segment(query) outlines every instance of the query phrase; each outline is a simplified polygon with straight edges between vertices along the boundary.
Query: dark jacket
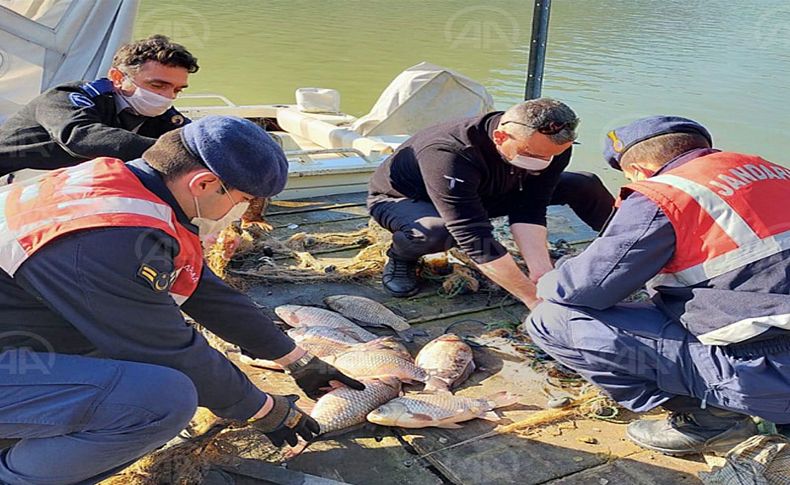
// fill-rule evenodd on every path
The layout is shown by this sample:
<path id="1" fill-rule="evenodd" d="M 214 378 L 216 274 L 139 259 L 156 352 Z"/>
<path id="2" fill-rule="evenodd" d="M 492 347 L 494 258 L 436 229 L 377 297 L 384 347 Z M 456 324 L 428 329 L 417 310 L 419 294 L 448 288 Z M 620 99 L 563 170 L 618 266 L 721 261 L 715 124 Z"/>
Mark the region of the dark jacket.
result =
<path id="1" fill-rule="evenodd" d="M 75 232 L 56 239 L 40 249 L 19 267 L 13 278 L 0 269 L 0 349 L 28 347 L 35 351 L 83 355 L 155 364 L 179 370 L 189 377 L 197 388 L 200 404 L 220 416 L 236 419 L 248 419 L 262 406 L 265 396 L 236 366 L 209 345 L 197 331 L 185 323 L 182 311 L 225 340 L 239 346 L 255 358 L 276 359 L 292 351 L 295 345 L 247 296 L 228 286 L 204 264 L 199 284 L 191 297 L 179 307 L 167 292 L 157 291 L 138 273 L 143 264 L 165 274 L 174 271 L 173 258 L 178 252 L 178 242 L 161 231 L 140 227 L 110 227 Z M 128 164 L 145 186 L 173 209 L 180 223 L 191 230 L 196 231 L 158 174 L 140 158 Z"/>
<path id="2" fill-rule="evenodd" d="M 73 165 L 101 156 L 108 156 L 126 160 L 138 158 L 163 134 L 190 121 L 174 108 L 157 117 L 147 117 L 138 115 L 129 108 L 118 112 L 115 92 L 110 80 L 103 78 L 92 82 L 73 83 L 57 86 L 39 95 L 0 126 L 0 176 L 22 169 L 54 169 Z"/>
<path id="3" fill-rule="evenodd" d="M 491 138 L 503 112 L 495 112 L 478 117 L 454 121 L 421 130 L 408 140 L 376 170 L 369 183 L 369 207 L 386 198 L 406 198 L 432 202 L 444 221 L 447 228 L 462 250 L 479 263 L 485 263 L 502 257 L 507 251 L 493 237 L 490 218 L 508 215 L 510 223 L 546 224 L 546 210 L 561 174 L 570 162 L 571 148 L 555 157 L 550 167 L 538 174 L 515 167 L 502 158 Z"/>

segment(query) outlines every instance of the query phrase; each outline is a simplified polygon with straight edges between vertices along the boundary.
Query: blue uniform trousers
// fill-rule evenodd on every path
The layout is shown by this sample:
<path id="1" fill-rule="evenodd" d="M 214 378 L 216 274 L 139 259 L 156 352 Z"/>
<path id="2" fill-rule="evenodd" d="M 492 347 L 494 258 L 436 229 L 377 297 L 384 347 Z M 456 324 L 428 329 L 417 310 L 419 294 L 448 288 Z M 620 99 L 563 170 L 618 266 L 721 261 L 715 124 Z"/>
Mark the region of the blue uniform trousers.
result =
<path id="1" fill-rule="evenodd" d="M 790 341 L 775 345 L 750 345 L 749 349 L 737 352 L 726 347 L 703 345 L 680 324 L 670 319 L 652 304 L 622 304 L 603 310 L 565 306 L 543 301 L 524 323 L 524 328 L 541 348 L 564 365 L 578 372 L 587 380 L 597 385 L 624 407 L 637 412 L 647 411 L 677 396 L 685 396 L 701 400 L 702 404 L 760 417 L 778 424 L 790 422 Z"/>
<path id="2" fill-rule="evenodd" d="M 0 451 L 0 483 L 21 484 L 51 484 L 94 483 L 124 468 L 141 456 L 165 443 L 187 425 L 197 407 L 197 393 L 190 379 L 178 371 L 164 367 L 146 364 L 52 353 L 35 353 L 25 349 L 9 349 L 0 352 L 0 438 L 19 439 L 13 446 Z"/>

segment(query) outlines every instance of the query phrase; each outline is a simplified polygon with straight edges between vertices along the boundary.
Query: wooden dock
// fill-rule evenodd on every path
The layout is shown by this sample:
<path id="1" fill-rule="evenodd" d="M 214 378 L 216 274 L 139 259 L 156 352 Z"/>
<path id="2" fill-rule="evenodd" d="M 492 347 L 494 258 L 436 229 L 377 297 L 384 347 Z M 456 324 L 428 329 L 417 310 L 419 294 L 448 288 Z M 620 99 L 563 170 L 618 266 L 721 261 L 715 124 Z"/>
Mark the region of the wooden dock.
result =
<path id="1" fill-rule="evenodd" d="M 470 422 L 460 429 L 437 429 L 402 430 L 365 425 L 342 436 L 314 443 L 298 456 L 287 461 L 285 469 L 299 473 L 290 483 L 311 483 L 298 477 L 317 477 L 355 484 L 598 484 L 656 484 L 701 483 L 695 474 L 708 468 L 703 459 L 675 459 L 640 449 L 625 438 L 624 424 L 594 419 L 579 418 L 545 426 L 526 435 L 513 434 L 499 435 L 446 450 L 448 446 L 480 435 L 494 428 L 496 423 L 480 420 Z M 429 336 L 417 338 L 410 349 L 415 352 L 431 339 L 442 334 L 449 325 L 461 321 L 452 331 L 467 336 L 479 336 L 485 329 L 477 322 L 490 323 L 522 319 L 527 310 L 502 293 L 482 292 L 448 299 L 437 293 L 438 283 L 426 283 L 420 295 L 407 299 L 394 299 L 382 290 L 378 278 L 364 281 L 305 284 L 255 282 L 246 292 L 268 312 L 283 304 L 322 305 L 323 297 L 336 294 L 353 294 L 373 298 L 408 318 L 413 325 L 427 332 Z M 480 347 L 474 349 L 478 369 L 458 393 L 479 397 L 506 390 L 520 395 L 520 404 L 499 412 L 505 423 L 519 421 L 545 408 L 549 395 L 562 395 L 563 390 L 547 386 L 547 375 L 533 369 L 530 361 L 522 355 L 502 349 Z M 267 213 L 267 220 L 274 225 L 274 236 L 283 239 L 297 232 L 318 233 L 355 231 L 368 225 L 363 194 L 347 194 L 306 200 L 273 202 Z M 595 235 L 566 208 L 550 208 L 550 240 L 564 239 L 572 243 L 589 239 Z M 290 379 L 281 374 L 239 364 L 263 390 L 277 394 L 299 393 Z M 239 458 L 276 462 L 282 455 L 263 440 L 251 442 L 239 437 L 235 445 Z M 241 483 L 285 483 L 233 472 L 225 466 L 222 472 Z M 361 249 L 356 244 L 321 254 L 320 258 L 349 257 Z M 623 413 L 617 417 L 624 420 L 637 419 L 634 415 Z M 305 397 L 300 403 L 310 403 Z"/>

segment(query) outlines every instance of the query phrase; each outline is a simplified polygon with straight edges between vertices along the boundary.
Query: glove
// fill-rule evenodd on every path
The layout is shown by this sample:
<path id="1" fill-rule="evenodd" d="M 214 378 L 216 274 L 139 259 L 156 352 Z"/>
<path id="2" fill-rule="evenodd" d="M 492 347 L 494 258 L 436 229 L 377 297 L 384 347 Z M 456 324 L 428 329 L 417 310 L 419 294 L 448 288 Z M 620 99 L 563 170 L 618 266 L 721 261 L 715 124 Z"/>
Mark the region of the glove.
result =
<path id="1" fill-rule="evenodd" d="M 269 398 L 273 400 L 273 406 L 269 413 L 259 419 L 252 421 L 252 426 L 259 431 L 263 432 L 275 446 L 280 447 L 286 442 L 291 446 L 297 446 L 299 435 L 308 442 L 320 433 L 320 426 L 315 420 L 296 406 L 295 402 L 300 398 L 296 395 L 288 395 L 284 396 L 270 395 Z"/>
<path id="2" fill-rule="evenodd" d="M 306 353 L 303 357 L 296 361 L 285 366 L 285 370 L 295 381 L 300 388 L 304 391 L 306 395 L 312 399 L 316 399 L 321 396 L 324 392 L 321 388 L 331 387 L 330 381 L 337 381 L 355 390 L 365 390 L 364 384 L 343 374 L 333 366 L 308 353 Z"/>

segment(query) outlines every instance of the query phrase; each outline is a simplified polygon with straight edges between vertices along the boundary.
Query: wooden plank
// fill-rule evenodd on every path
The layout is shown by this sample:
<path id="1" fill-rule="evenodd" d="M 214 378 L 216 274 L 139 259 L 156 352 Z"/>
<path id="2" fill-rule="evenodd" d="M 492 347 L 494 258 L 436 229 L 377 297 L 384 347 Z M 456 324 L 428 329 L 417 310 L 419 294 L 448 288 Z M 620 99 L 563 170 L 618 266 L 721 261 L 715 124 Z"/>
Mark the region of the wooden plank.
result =
<path id="1" fill-rule="evenodd" d="M 701 471 L 708 471 L 707 465 L 697 459 L 680 459 L 646 451 L 631 455 L 627 458 L 620 459 L 555 480 L 547 482 L 552 485 L 568 485 L 586 483 L 616 485 L 657 485 L 698 484 L 702 483 L 697 474 Z"/>
<path id="2" fill-rule="evenodd" d="M 368 218 L 367 208 L 363 206 L 354 205 L 330 209 L 292 214 L 286 214 L 270 216 L 266 216 L 267 221 L 276 228 L 284 227 L 295 224 L 300 226 L 312 224 L 334 222 L 357 218 Z"/>
<path id="3" fill-rule="evenodd" d="M 342 482 L 304 473 L 297 471 L 293 471 L 278 465 L 259 460 L 241 460 L 233 465 L 223 465 L 215 467 L 233 476 L 235 485 L 241 485 L 245 483 L 270 484 L 281 485 L 342 485 L 347 482 Z"/>
<path id="4" fill-rule="evenodd" d="M 266 214 L 270 216 L 281 214 L 295 213 L 318 210 L 340 205 L 364 205 L 367 197 L 367 192 L 353 192 L 355 193 L 338 194 L 319 197 L 290 200 L 272 200 L 268 208 Z"/>

